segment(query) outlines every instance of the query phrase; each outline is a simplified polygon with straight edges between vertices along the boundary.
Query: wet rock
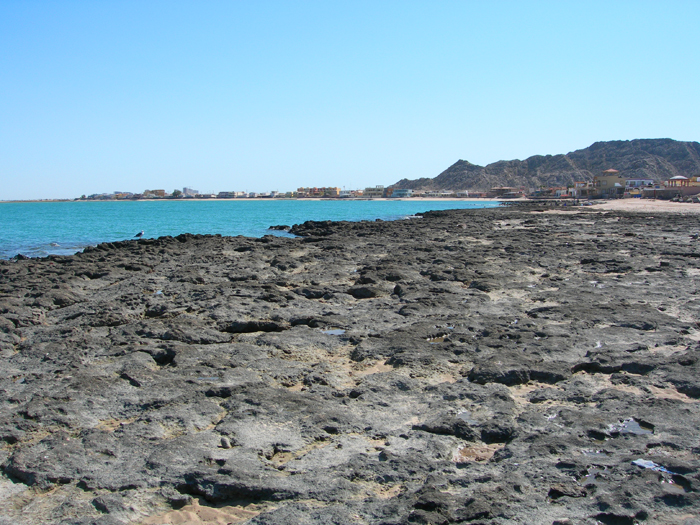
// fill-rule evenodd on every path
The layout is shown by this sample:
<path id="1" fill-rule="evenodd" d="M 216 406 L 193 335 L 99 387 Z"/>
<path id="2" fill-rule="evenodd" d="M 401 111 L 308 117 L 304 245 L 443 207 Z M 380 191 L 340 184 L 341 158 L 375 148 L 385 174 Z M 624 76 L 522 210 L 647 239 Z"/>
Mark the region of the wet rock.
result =
<path id="1" fill-rule="evenodd" d="M 123 502 L 123 498 L 118 494 L 111 494 L 100 496 L 92 500 L 92 503 L 98 511 L 110 514 L 117 514 L 122 513 L 127 509 Z"/>
<path id="2" fill-rule="evenodd" d="M 473 441 L 477 439 L 480 434 L 473 426 L 463 419 L 450 417 L 442 417 L 432 421 L 418 425 L 414 425 L 413 429 L 421 430 L 435 434 L 448 435 L 454 436 L 464 440 Z"/>
<path id="3" fill-rule="evenodd" d="M 376 286 L 372 286 L 361 285 L 351 287 L 346 291 L 356 299 L 366 299 L 385 296 L 391 293 L 380 287 Z"/>
<path id="4" fill-rule="evenodd" d="M 289 323 L 270 320 L 252 320 L 250 321 L 235 321 L 223 327 L 222 331 L 235 334 L 240 333 L 265 332 L 281 332 L 290 328 Z"/>
<path id="5" fill-rule="evenodd" d="M 166 486 L 160 490 L 160 493 L 172 507 L 177 509 L 189 504 L 193 501 L 192 496 L 188 494 L 184 494 L 179 492 L 170 486 Z"/>
<path id="6" fill-rule="evenodd" d="M 548 497 L 552 499 L 558 499 L 564 497 L 579 498 L 587 496 L 587 492 L 585 488 L 578 485 L 571 483 L 566 484 L 559 484 L 553 485 L 550 489 L 548 493 Z"/>
<path id="7" fill-rule="evenodd" d="M 500 383 L 508 386 L 512 386 L 527 383 L 531 377 L 528 369 L 522 367 L 522 365 L 509 366 L 504 367 L 500 365 L 482 365 L 474 368 L 470 371 L 468 377 L 470 381 L 481 384 L 494 383 Z"/>

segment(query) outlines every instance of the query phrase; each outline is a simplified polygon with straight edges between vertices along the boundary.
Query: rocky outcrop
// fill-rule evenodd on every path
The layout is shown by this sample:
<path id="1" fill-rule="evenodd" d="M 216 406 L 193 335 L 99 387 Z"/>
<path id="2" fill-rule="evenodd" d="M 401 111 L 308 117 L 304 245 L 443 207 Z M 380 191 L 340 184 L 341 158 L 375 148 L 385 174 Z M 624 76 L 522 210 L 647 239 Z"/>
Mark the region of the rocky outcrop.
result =
<path id="1" fill-rule="evenodd" d="M 699 218 L 678 215 L 581 212 L 559 213 L 499 209 L 434 212 L 406 221 L 345 223 L 311 222 L 291 228 L 300 238 L 267 237 L 254 239 L 191 235 L 101 245 L 74 256 L 0 261 L 0 524 L 247 523 L 253 524 L 402 523 L 691 523 L 700 513 L 700 446 L 700 361 L 697 294 L 699 248 L 689 234 L 700 228 Z"/>
<path id="2" fill-rule="evenodd" d="M 618 169 L 625 178 L 653 179 L 658 182 L 679 175 L 690 177 L 700 176 L 700 143 L 675 141 L 671 139 L 639 139 L 641 140 L 597 142 L 587 148 L 566 154 L 552 155 L 537 155 L 524 160 L 499 161 L 482 167 L 461 159 L 434 178 L 423 178 L 415 180 L 402 179 L 391 187 L 424 190 L 488 190 L 494 187 L 508 186 L 535 189 L 545 187 L 570 185 L 577 181 L 591 181 L 594 176 L 609 168 Z"/>

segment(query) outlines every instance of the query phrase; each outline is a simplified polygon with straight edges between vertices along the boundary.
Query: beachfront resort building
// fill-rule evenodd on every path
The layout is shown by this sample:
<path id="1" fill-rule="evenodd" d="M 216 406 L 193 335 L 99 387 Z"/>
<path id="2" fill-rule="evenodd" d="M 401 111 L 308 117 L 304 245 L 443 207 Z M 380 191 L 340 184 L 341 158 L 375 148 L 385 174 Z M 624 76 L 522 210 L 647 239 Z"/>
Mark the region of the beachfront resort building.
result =
<path id="1" fill-rule="evenodd" d="M 655 183 L 653 179 L 626 179 L 625 183 L 624 196 L 626 198 L 634 197 L 635 198 L 641 198 L 643 194 L 643 190 L 646 188 L 653 188 Z"/>
<path id="2" fill-rule="evenodd" d="M 596 194 L 593 182 L 589 181 L 575 181 L 572 188 L 570 189 L 570 193 L 572 197 L 577 199 L 586 198 L 590 198 Z"/>
<path id="3" fill-rule="evenodd" d="M 317 197 L 321 197 L 320 189 L 315 187 L 299 187 L 296 192 L 299 198 Z"/>
<path id="4" fill-rule="evenodd" d="M 434 198 L 448 198 L 453 197 L 455 196 L 454 192 L 450 191 L 431 190 L 433 191 L 426 191 L 424 194 L 425 197 Z"/>
<path id="5" fill-rule="evenodd" d="M 666 184 L 667 187 L 690 187 L 690 180 L 686 177 L 678 175 L 680 176 L 675 176 L 669 179 Z"/>
<path id="6" fill-rule="evenodd" d="M 340 188 L 336 187 L 302 187 L 297 189 L 297 194 L 299 198 L 334 198 L 340 196 Z"/>
<path id="7" fill-rule="evenodd" d="M 525 192 L 525 188 L 507 187 L 492 187 L 488 193 L 488 196 L 494 198 L 518 198 L 522 196 Z"/>
<path id="8" fill-rule="evenodd" d="M 625 179 L 621 176 L 619 171 L 614 169 L 609 169 L 602 172 L 603 174 L 594 176 L 593 184 L 598 196 L 607 197 L 614 197 L 623 193 L 625 186 Z"/>
<path id="9" fill-rule="evenodd" d="M 242 198 L 246 198 L 247 196 L 248 195 L 244 192 L 240 191 L 225 191 L 217 193 L 217 198 L 224 199 Z"/>
<path id="10" fill-rule="evenodd" d="M 340 190 L 338 197 L 341 198 L 352 198 L 363 197 L 363 190 Z"/>
<path id="11" fill-rule="evenodd" d="M 385 189 L 383 185 L 379 185 L 374 187 L 367 187 L 363 192 L 363 197 L 368 198 L 381 198 L 385 196 Z"/>
<path id="12" fill-rule="evenodd" d="M 166 195 L 165 190 L 161 189 L 154 190 L 150 190 L 146 189 L 142 194 L 145 198 L 161 197 L 165 197 Z"/>
<path id="13" fill-rule="evenodd" d="M 629 189 L 630 188 L 637 188 L 649 186 L 653 186 L 655 182 L 653 179 L 625 179 L 625 187 Z"/>

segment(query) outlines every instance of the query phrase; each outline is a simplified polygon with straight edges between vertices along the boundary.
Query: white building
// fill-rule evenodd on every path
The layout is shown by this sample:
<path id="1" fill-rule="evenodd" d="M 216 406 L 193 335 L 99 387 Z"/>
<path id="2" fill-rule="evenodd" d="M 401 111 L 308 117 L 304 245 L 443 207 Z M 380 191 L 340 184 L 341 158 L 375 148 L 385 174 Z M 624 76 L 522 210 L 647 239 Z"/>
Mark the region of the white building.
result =
<path id="1" fill-rule="evenodd" d="M 625 184 L 625 188 L 636 188 L 648 186 L 654 186 L 654 179 L 626 179 Z"/>

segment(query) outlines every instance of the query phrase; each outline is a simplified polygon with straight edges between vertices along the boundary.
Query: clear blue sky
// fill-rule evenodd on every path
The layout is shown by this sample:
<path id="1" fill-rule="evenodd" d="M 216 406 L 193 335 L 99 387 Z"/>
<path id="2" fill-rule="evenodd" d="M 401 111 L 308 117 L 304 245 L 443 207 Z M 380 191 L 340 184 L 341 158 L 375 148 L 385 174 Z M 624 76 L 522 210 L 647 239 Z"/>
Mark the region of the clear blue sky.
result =
<path id="1" fill-rule="evenodd" d="M 0 0 L 0 199 L 67 198 L 93 193 L 193 187 L 202 191 L 282 191 L 304 186 L 362 187 L 378 184 L 388 185 L 402 178 L 434 177 L 460 158 L 482 165 L 499 160 L 569 152 L 602 140 L 667 137 L 679 140 L 700 140 L 700 1 L 529 2 L 293 1 L 38 1 Z"/>

